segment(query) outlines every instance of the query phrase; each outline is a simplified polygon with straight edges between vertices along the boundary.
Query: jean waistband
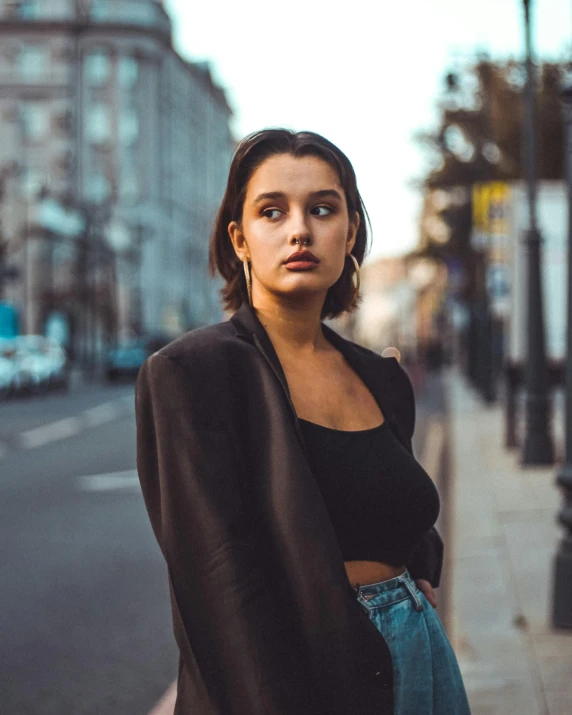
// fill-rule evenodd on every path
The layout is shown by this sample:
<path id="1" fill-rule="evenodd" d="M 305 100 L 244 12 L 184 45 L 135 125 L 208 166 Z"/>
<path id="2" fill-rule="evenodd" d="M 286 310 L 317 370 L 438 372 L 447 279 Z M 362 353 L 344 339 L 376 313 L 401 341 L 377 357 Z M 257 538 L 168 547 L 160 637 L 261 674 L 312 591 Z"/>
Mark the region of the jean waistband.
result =
<path id="1" fill-rule="evenodd" d="M 358 584 L 353 590 L 357 599 L 360 597 L 367 602 L 375 596 L 380 596 L 380 598 L 376 599 L 376 603 L 383 601 L 388 603 L 399 599 L 404 595 L 410 596 L 414 603 L 416 610 L 422 610 L 422 606 L 419 596 L 419 590 L 407 569 L 402 574 L 390 579 L 370 584 L 362 585 Z"/>

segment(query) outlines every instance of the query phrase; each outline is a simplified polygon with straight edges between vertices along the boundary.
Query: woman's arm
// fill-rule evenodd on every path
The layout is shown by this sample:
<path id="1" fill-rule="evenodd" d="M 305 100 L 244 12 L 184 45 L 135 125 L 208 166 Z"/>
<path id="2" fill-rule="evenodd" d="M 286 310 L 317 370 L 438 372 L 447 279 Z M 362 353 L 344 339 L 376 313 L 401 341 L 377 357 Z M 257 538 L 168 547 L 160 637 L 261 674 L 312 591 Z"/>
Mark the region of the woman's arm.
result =
<path id="1" fill-rule="evenodd" d="M 221 415 L 208 396 L 208 376 L 190 372 L 168 357 L 156 353 L 141 367 L 136 386 L 137 466 L 144 498 L 153 529 L 168 566 L 175 631 L 183 660 L 194 684 L 203 695 L 204 709 L 193 710 L 193 715 L 279 715 L 316 712 L 309 675 L 285 608 L 266 577 L 263 549 L 243 501 L 235 455 Z"/>
<path id="2" fill-rule="evenodd" d="M 443 540 L 435 527 L 431 527 L 428 532 L 424 535 L 406 566 L 411 576 L 415 580 L 424 581 L 434 588 L 439 587 L 443 563 L 444 547 Z M 405 370 L 398 363 L 398 368 L 401 378 L 401 382 L 398 403 L 398 417 L 405 437 L 407 441 L 407 449 L 413 454 L 412 440 L 416 421 L 416 410 L 414 390 L 410 379 Z"/>
<path id="3" fill-rule="evenodd" d="M 413 554 L 406 565 L 411 577 L 415 580 L 421 579 L 429 582 L 433 588 L 437 588 L 440 582 L 443 560 L 444 545 L 440 535 L 435 527 L 431 528 L 420 541 Z"/>

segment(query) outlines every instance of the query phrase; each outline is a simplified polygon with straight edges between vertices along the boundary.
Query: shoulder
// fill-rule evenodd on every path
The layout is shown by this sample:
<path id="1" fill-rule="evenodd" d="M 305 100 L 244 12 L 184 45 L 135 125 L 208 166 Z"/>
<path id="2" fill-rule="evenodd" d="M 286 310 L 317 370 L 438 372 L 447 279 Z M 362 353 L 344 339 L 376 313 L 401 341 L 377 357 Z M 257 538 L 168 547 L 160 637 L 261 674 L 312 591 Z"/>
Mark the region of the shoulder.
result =
<path id="1" fill-rule="evenodd" d="M 232 322 L 226 321 L 194 329 L 182 335 L 148 357 L 140 371 L 142 381 L 148 380 L 157 384 L 159 393 L 164 382 L 176 384 L 188 393 L 206 395 L 211 401 L 225 401 L 232 392 L 238 376 L 239 381 L 249 370 L 259 353 L 252 344 L 238 336 Z"/>
<path id="2" fill-rule="evenodd" d="M 194 374 L 202 369 L 214 368 L 224 352 L 226 346 L 232 339 L 234 332 L 228 320 L 215 324 L 196 328 L 180 336 L 147 358 L 147 363 L 157 365 L 168 363 L 174 363 L 185 371 L 192 370 Z"/>
<path id="3" fill-rule="evenodd" d="M 390 394 L 391 400 L 397 419 L 405 434 L 409 437 L 413 434 L 415 425 L 416 413 L 414 388 L 407 372 L 402 366 L 395 355 L 396 349 L 388 349 L 380 353 L 345 338 L 344 339 L 346 346 L 371 364 L 381 376 L 384 382 L 385 388 Z"/>
<path id="4" fill-rule="evenodd" d="M 395 348 L 388 348 L 380 353 L 375 351 L 338 334 L 338 339 L 342 341 L 348 349 L 355 353 L 375 366 L 389 382 L 393 390 L 406 401 L 414 400 L 414 395 L 411 381 L 405 369 L 403 368 L 395 354 L 399 355 L 399 351 Z"/>
<path id="5" fill-rule="evenodd" d="M 395 389 L 399 391 L 405 399 L 411 399 L 414 397 L 412 384 L 407 372 L 402 366 L 400 362 L 400 354 L 398 349 L 393 347 L 389 347 L 385 349 L 380 353 L 348 340 L 353 348 L 359 350 L 363 354 L 378 361 L 379 367 L 392 382 Z"/>
<path id="6" fill-rule="evenodd" d="M 220 330 L 222 323 L 192 330 L 150 355 L 140 368 L 135 385 L 135 398 L 137 425 L 142 432 L 148 424 L 168 426 L 175 435 L 177 429 L 185 429 L 189 434 L 193 430 L 219 431 L 226 429 L 226 417 L 223 410 L 226 403 L 227 381 L 212 357 L 220 352 L 220 343 L 224 344 L 227 329 Z"/>

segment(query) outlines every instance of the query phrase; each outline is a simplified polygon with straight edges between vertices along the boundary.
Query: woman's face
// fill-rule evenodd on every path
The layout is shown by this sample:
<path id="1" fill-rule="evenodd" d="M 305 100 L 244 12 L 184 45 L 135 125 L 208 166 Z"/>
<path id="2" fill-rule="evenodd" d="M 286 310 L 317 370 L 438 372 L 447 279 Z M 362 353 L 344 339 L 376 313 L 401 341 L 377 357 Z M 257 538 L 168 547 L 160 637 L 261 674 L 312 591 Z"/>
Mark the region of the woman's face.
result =
<path id="1" fill-rule="evenodd" d="M 285 298 L 314 295 L 324 300 L 328 290 L 339 279 L 344 267 L 345 257 L 354 245 L 359 222 L 357 211 L 350 219 L 344 192 L 335 170 L 326 161 L 314 156 L 296 158 L 289 154 L 280 154 L 266 159 L 253 174 L 249 182 L 244 203 L 241 226 L 233 221 L 228 228 L 236 253 L 241 260 L 248 259 L 251 263 L 253 303 L 271 294 Z M 310 250 L 317 260 L 309 269 L 297 269 L 292 265 L 288 267 L 286 261 L 294 252 L 305 249 Z"/>

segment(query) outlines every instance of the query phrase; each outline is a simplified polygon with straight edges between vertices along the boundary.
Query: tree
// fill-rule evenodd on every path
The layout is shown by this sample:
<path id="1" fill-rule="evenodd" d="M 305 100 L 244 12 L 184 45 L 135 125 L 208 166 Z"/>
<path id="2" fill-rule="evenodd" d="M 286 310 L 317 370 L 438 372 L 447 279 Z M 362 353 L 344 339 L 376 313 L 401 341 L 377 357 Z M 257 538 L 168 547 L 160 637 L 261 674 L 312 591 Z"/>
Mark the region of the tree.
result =
<path id="1" fill-rule="evenodd" d="M 436 191 L 448 193 L 464 189 L 465 200 L 446 202 L 434 213 L 449 228 L 447 241 L 435 240 L 422 221 L 420 252 L 426 255 L 451 256 L 464 260 L 470 268 L 475 262 L 470 244 L 471 230 L 471 187 L 475 182 L 516 180 L 524 178 L 522 159 L 525 69 L 523 64 L 515 61 L 495 62 L 488 59 L 481 59 L 462 73 L 449 73 L 445 78 L 445 92 L 440 102 L 441 114 L 437 130 L 417 133 L 416 140 L 434 160 L 427 174 L 418 184 L 429 195 Z M 538 179 L 562 179 L 564 175 L 564 131 L 560 95 L 560 88 L 565 67 L 558 63 L 543 63 L 538 69 L 536 150 Z"/>

